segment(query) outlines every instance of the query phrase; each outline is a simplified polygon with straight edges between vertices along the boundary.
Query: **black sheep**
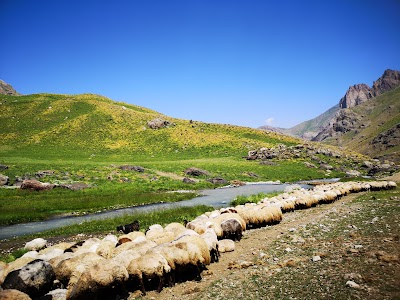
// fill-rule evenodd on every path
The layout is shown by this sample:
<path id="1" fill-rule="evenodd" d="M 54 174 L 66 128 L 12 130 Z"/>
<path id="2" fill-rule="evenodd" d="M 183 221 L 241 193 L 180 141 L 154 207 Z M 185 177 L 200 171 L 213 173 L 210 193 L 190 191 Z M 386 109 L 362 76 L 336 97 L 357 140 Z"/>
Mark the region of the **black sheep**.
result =
<path id="1" fill-rule="evenodd" d="M 116 227 L 117 231 L 124 232 L 122 233 L 127 234 L 134 231 L 139 231 L 140 227 L 139 221 L 135 220 L 134 222 L 129 224 L 118 226 Z"/>

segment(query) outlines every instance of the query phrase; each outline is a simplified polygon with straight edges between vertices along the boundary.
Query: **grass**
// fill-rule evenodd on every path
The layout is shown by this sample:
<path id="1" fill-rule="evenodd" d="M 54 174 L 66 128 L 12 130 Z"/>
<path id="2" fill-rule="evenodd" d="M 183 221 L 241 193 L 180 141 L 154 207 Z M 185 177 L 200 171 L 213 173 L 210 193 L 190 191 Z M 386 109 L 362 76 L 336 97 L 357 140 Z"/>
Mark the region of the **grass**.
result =
<path id="1" fill-rule="evenodd" d="M 248 196 L 241 195 L 236 197 L 230 204 L 232 206 L 243 205 L 247 203 L 257 203 L 263 199 L 273 197 L 278 195 L 282 193 L 283 192 L 277 191 L 276 192 L 266 193 L 261 192 L 261 193 L 256 194 Z"/>

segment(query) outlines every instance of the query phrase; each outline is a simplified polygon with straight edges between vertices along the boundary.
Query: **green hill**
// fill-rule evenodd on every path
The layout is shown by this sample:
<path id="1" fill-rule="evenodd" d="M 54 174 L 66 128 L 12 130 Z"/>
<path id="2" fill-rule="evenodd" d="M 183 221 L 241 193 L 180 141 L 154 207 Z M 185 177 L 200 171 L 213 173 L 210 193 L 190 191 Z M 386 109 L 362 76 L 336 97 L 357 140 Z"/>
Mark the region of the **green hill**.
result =
<path id="1" fill-rule="evenodd" d="M 270 134 L 254 129 L 228 125 L 210 124 L 172 118 L 142 107 L 116 102 L 101 96 L 89 94 L 79 95 L 70 95 L 36 94 L 38 95 L 16 96 L 0 95 L 1 109 L 0 117 L 1 129 L 0 154 L 3 159 L 9 157 L 28 157 L 38 159 L 85 159 L 114 161 L 144 159 L 214 157 L 230 155 L 241 156 L 246 155 L 247 151 L 255 148 L 272 146 L 277 143 L 292 144 L 298 140 L 280 135 Z M 148 122 L 157 118 L 161 118 L 171 123 L 167 128 L 152 129 L 148 126 Z"/>

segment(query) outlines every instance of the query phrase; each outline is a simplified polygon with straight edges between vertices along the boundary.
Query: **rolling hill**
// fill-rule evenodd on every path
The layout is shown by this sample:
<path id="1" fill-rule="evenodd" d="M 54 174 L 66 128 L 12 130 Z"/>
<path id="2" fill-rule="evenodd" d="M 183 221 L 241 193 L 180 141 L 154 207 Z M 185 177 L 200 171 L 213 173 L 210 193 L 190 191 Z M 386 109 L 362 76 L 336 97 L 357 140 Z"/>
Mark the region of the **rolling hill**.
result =
<path id="1" fill-rule="evenodd" d="M 86 158 L 111 160 L 116 157 L 120 159 L 138 159 L 160 157 L 178 158 L 205 157 L 226 155 L 245 156 L 248 150 L 261 147 L 270 147 L 278 143 L 290 145 L 300 141 L 296 139 L 277 134 L 264 132 L 259 130 L 230 125 L 210 124 L 188 120 L 176 119 L 142 107 L 116 102 L 104 97 L 92 94 L 74 95 L 37 94 L 21 96 L 0 95 L 1 110 L 0 117 L 1 128 L 0 154 L 3 158 L 8 157 L 22 156 L 45 159 L 53 158 L 72 159 Z M 161 128 L 152 129 L 151 121 L 162 123 Z"/>

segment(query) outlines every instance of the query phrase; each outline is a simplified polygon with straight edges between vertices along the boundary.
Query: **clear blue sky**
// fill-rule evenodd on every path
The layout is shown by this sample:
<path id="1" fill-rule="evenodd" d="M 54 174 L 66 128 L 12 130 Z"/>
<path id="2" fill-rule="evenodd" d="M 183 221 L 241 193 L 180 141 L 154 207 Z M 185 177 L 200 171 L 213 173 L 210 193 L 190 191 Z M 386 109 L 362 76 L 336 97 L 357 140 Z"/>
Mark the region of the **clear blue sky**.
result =
<path id="1" fill-rule="evenodd" d="M 104 95 L 116 101 L 122 101 L 150 108 L 170 116 L 201 121 L 257 127 L 268 123 L 273 126 L 290 127 L 318 115 L 337 103 L 349 86 L 358 83 L 372 84 L 387 68 L 400 70 L 400 0 L 358 1 L 344 0 L 332 1 L 202 0 L 82 1 L 68 0 L 0 0 L 0 23 L 1 33 L 0 56 L 0 78 L 13 85 L 16 90 L 24 94 L 44 92 L 69 94 L 92 93 Z"/>

